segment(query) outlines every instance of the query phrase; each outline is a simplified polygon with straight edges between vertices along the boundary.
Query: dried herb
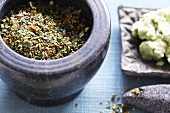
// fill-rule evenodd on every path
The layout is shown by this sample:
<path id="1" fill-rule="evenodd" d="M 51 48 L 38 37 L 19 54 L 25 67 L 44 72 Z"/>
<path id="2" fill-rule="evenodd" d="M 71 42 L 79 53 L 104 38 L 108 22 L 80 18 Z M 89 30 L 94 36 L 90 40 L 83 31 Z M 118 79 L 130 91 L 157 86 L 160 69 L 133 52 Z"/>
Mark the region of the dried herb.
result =
<path id="1" fill-rule="evenodd" d="M 106 105 L 107 110 L 108 109 L 112 108 L 111 107 L 109 103 L 107 104 Z"/>
<path id="2" fill-rule="evenodd" d="M 100 111 L 100 113 L 103 113 L 103 111 Z"/>
<path id="3" fill-rule="evenodd" d="M 102 104 L 101 100 L 99 104 L 101 105 Z"/>
<path id="4" fill-rule="evenodd" d="M 114 101 L 116 96 L 118 96 L 114 93 L 112 93 L 112 97 L 111 100 Z"/>
<path id="5" fill-rule="evenodd" d="M 121 101 L 121 97 L 118 95 L 114 93 L 112 93 L 111 100 L 112 101 L 108 100 L 110 101 L 107 101 L 106 108 L 112 110 L 110 113 L 130 113 L 131 110 L 135 110 L 134 109 L 128 106 L 123 104 Z"/>
<path id="6" fill-rule="evenodd" d="M 132 97 L 132 93 L 129 93 L 128 96 L 131 97 Z"/>
<path id="7" fill-rule="evenodd" d="M 41 2 L 37 1 L 35 2 L 30 2 L 26 4 L 21 5 L 20 7 L 10 11 L 10 14 L 7 16 L 5 16 L 1 23 L 1 29 L 0 33 L 2 37 L 4 42 L 13 50 L 18 53 L 24 56 L 32 59 L 41 60 L 46 60 L 62 58 L 69 55 L 73 53 L 83 46 L 87 40 L 89 36 L 89 31 L 88 33 L 89 26 L 88 28 L 85 24 L 84 18 L 83 20 L 80 15 L 81 14 L 81 10 L 76 10 L 72 7 L 70 7 L 64 8 L 54 4 L 54 1 L 49 1 L 49 3 L 47 4 L 42 4 Z"/>
<path id="8" fill-rule="evenodd" d="M 117 104 L 113 104 L 112 107 L 113 112 L 118 113 L 123 113 L 123 109 L 122 109 L 124 105 L 125 104 L 119 103 Z"/>
<path id="9" fill-rule="evenodd" d="M 119 97 L 118 95 L 117 100 L 120 100 L 120 96 Z"/>
<path id="10" fill-rule="evenodd" d="M 78 105 L 77 101 L 75 104 L 76 108 Z"/>
<path id="11" fill-rule="evenodd" d="M 143 89 L 139 88 L 134 88 L 132 92 L 137 95 L 138 95 L 144 91 Z"/>

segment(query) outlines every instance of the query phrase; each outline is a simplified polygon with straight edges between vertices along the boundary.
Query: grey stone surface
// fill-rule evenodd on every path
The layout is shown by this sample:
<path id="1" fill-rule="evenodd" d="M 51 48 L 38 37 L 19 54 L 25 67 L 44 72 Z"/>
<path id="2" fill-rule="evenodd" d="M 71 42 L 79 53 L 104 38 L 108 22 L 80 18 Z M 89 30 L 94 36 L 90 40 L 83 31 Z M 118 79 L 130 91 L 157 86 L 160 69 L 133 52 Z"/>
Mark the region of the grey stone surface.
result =
<path id="1" fill-rule="evenodd" d="M 137 95 L 138 94 L 135 94 L 133 89 L 127 92 L 123 95 L 123 102 L 124 100 L 125 104 L 127 104 L 138 107 L 139 108 L 140 108 L 149 112 L 156 113 L 170 113 L 170 85 L 163 84 L 161 85 L 152 85 L 140 87 L 141 90 L 143 90 L 142 92 Z"/>
<path id="2" fill-rule="evenodd" d="M 99 69 L 106 55 L 108 49 L 110 38 L 110 32 L 111 26 L 109 13 L 105 3 L 99 0 L 73 0 L 56 0 L 55 1 L 56 4 L 67 7 L 72 6 L 78 9 L 82 9 L 82 17 L 84 17 L 91 30 L 91 33 L 89 38 L 85 45 L 73 54 L 63 58 L 55 60 L 43 61 L 35 60 L 24 57 L 16 53 L 9 48 L 3 41 L 0 36 L 0 45 L 3 49 L 0 49 L 0 62 L 1 64 L 0 68 L 3 74 L 2 74 L 1 78 L 9 87 L 20 95 L 24 96 L 26 100 L 31 101 L 31 99 L 42 100 L 46 101 L 47 100 L 55 100 L 62 99 L 61 102 L 65 98 L 74 94 L 81 91 L 84 87 L 91 79 Z M 29 1 L 27 0 L 4 0 L 0 0 L 1 5 L 0 6 L 0 19 L 11 9 L 18 5 Z M 41 2 L 46 2 L 46 0 L 41 0 Z"/>

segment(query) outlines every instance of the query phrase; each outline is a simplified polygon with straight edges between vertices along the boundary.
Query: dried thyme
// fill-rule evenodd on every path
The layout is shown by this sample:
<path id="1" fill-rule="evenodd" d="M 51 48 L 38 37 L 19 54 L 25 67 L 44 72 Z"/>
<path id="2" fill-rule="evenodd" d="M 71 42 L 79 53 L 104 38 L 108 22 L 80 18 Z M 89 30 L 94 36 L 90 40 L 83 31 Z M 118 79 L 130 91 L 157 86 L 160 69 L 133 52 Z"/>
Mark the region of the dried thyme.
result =
<path id="1" fill-rule="evenodd" d="M 87 40 L 89 35 L 88 31 L 89 27 L 86 26 L 84 20 L 80 17 L 81 11 L 82 10 L 76 10 L 72 7 L 64 8 L 57 6 L 59 5 L 54 5 L 54 1 L 49 1 L 49 3 L 47 4 L 41 4 L 43 3 L 36 1 L 38 2 L 30 2 L 27 4 L 22 5 L 14 10 L 11 10 L 9 15 L 4 17 L 4 18 L 1 23 L 1 29 L 0 33 L 2 37 L 4 42 L 13 50 L 18 53 L 24 56 L 32 59 L 41 60 L 46 60 L 62 58 L 69 55 L 73 53 L 83 46 Z"/>

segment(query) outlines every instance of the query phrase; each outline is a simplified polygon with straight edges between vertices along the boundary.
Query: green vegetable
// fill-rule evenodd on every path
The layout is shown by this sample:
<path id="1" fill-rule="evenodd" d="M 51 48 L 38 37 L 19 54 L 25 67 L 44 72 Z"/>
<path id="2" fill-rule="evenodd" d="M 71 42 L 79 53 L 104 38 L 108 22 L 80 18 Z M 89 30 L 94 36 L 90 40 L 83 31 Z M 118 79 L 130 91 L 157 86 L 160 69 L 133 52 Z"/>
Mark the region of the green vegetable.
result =
<path id="1" fill-rule="evenodd" d="M 144 41 L 140 44 L 139 49 L 143 59 L 148 60 L 155 60 L 157 61 L 156 65 L 160 66 L 164 65 L 164 63 L 162 59 L 166 56 L 167 58 L 167 60 L 170 64 L 170 8 L 165 8 L 163 9 L 159 9 L 155 11 L 152 11 L 143 15 L 143 16 L 139 21 L 135 22 L 132 26 L 132 36 L 135 37 L 139 37 L 139 38 Z"/>

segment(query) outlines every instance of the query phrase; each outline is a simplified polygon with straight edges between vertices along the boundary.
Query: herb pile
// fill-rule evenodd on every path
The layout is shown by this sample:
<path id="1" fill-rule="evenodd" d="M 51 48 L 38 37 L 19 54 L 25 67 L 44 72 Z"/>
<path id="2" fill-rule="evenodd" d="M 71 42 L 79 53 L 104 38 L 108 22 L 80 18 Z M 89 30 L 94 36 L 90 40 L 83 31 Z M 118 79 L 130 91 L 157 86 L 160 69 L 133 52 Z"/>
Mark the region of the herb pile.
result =
<path id="1" fill-rule="evenodd" d="M 0 32 L 4 42 L 13 50 L 21 55 L 22 55 L 29 58 L 39 60 L 46 60 L 62 58 L 69 55 L 73 53 L 83 46 L 87 40 L 89 36 L 88 28 L 85 24 L 85 20 L 80 17 L 81 11 L 82 10 L 76 10 L 72 7 L 63 8 L 58 6 L 59 5 L 55 5 L 53 1 L 51 1 L 47 4 L 41 4 L 43 3 L 36 1 L 38 2 L 29 2 L 28 4 L 22 5 L 14 10 L 11 10 L 9 15 L 4 18 L 1 23 L 1 30 Z"/>
<path id="2" fill-rule="evenodd" d="M 100 101 L 99 104 L 99 105 L 103 105 L 105 103 L 107 104 L 105 106 L 107 110 L 110 110 L 110 112 L 105 112 L 102 110 L 98 112 L 101 113 L 129 113 L 134 110 L 136 109 L 131 107 L 127 105 L 126 105 L 121 102 L 122 101 L 122 97 L 114 93 L 112 93 L 112 97 L 106 102 L 108 103 Z M 76 102 L 75 105 L 75 107 L 78 107 L 78 102 Z"/>
<path id="3" fill-rule="evenodd" d="M 111 102 L 110 99 L 106 105 L 107 110 L 108 109 L 112 109 L 112 112 L 109 113 L 131 113 L 129 112 L 133 109 L 131 108 L 130 107 L 126 105 L 121 102 L 117 102 L 121 99 L 121 97 L 114 93 L 112 93 Z M 100 113 L 103 113 L 101 110 Z"/>

